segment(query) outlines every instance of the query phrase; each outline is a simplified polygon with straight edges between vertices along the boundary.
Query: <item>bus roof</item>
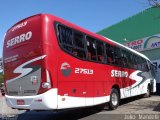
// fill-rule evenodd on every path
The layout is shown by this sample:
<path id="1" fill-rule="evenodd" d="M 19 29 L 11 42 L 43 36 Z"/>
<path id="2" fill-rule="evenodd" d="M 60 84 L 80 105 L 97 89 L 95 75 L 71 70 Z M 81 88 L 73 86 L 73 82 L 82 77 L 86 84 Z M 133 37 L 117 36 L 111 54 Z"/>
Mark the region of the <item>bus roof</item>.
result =
<path id="1" fill-rule="evenodd" d="M 37 15 L 33 15 L 29 17 L 23 19 L 19 21 L 10 27 L 7 31 L 8 32 L 9 31 L 15 26 L 28 19 L 36 16 L 41 16 L 43 14 L 35 14 Z"/>
<path id="2" fill-rule="evenodd" d="M 56 16 L 50 14 L 40 13 L 41 14 L 37 14 L 26 18 L 20 21 L 15 24 L 9 29 L 8 30 L 7 32 L 13 28 L 13 27 L 26 20 L 33 17 L 39 16 L 46 17 L 53 20 L 54 21 L 59 22 L 74 29 L 77 29 L 82 32 L 90 36 L 92 36 L 96 38 L 94 39 L 99 39 L 114 46 L 118 46 L 126 49 L 148 60 L 149 60 L 146 56 L 134 50 L 119 43 L 110 39 L 100 35 L 92 32 L 83 28 L 82 28 L 79 26 L 65 20 Z"/>
<path id="3" fill-rule="evenodd" d="M 119 46 L 120 46 L 132 52 L 133 53 L 134 53 L 150 61 L 148 57 L 147 57 L 141 53 L 134 50 L 124 45 L 112 40 L 108 38 L 104 37 L 105 38 L 108 40 L 112 41 L 113 42 Z"/>

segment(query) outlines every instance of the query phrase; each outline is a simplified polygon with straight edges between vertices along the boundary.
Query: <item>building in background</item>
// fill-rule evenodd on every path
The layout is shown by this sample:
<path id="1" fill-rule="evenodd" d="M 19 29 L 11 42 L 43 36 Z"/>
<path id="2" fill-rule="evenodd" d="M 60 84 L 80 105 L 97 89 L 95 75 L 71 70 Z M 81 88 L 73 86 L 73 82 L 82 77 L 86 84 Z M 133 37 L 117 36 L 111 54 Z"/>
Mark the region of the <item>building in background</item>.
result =
<path id="1" fill-rule="evenodd" d="M 158 7 L 151 7 L 153 8 L 149 8 L 141 12 L 122 21 L 116 24 L 106 28 L 98 32 L 98 34 L 100 34 L 106 37 L 125 45 L 144 54 L 148 57 L 149 57 L 151 61 L 155 64 L 156 68 L 157 89 L 157 93 L 160 94 L 160 8 Z"/>

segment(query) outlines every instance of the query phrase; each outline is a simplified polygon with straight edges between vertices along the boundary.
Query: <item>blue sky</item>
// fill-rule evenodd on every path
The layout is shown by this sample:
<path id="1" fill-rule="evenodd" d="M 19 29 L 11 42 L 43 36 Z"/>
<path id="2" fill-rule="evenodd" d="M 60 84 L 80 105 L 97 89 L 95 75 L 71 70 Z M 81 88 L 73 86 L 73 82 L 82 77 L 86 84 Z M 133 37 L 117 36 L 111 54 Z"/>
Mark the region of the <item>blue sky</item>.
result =
<path id="1" fill-rule="evenodd" d="M 6 31 L 13 25 L 20 20 L 35 14 L 42 13 L 49 13 L 55 15 L 71 22 L 84 28 L 93 32 L 97 32 L 106 27 L 108 27 L 130 16 L 134 15 L 139 12 L 149 7 L 147 0 L 24 0 L 4 0 L 0 2 L 0 58 L 2 55 L 3 37 Z"/>

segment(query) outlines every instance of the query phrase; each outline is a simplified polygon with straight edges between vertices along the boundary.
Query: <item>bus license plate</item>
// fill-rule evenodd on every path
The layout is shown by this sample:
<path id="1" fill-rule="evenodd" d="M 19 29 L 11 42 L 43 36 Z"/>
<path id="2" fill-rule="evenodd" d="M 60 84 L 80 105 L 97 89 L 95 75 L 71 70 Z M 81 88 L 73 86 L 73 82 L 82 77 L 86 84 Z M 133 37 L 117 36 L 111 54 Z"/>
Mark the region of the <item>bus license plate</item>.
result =
<path id="1" fill-rule="evenodd" d="M 25 103 L 25 101 L 23 100 L 17 100 L 17 105 L 24 105 Z"/>

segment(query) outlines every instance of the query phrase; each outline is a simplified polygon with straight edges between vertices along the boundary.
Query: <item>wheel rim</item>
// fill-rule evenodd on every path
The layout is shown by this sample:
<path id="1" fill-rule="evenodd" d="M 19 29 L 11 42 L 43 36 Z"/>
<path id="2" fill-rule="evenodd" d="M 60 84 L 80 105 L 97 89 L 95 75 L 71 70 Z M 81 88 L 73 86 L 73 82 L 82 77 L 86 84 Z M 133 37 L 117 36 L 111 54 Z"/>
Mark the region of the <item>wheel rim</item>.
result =
<path id="1" fill-rule="evenodd" d="M 115 107 L 118 103 L 118 97 L 116 93 L 113 93 L 111 97 L 112 97 L 111 99 L 112 101 L 112 103 Z"/>

